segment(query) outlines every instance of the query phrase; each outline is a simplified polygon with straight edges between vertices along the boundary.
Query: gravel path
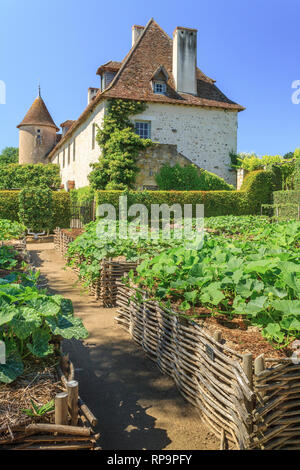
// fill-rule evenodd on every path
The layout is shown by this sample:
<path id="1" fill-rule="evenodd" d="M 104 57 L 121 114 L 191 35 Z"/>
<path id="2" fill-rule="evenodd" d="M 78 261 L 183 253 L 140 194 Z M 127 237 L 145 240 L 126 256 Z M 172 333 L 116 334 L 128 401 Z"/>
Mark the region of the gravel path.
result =
<path id="1" fill-rule="evenodd" d="M 64 259 L 55 251 L 52 243 L 33 243 L 28 245 L 32 260 L 47 281 L 49 291 L 70 298 L 73 302 L 75 314 L 81 317 L 90 335 L 84 342 L 76 341 L 64 341 L 63 350 L 69 353 L 75 368 L 75 374 L 80 386 L 80 394 L 99 420 L 98 430 L 101 434 L 99 445 L 106 450 L 137 450 L 141 449 L 160 450 L 207 450 L 218 449 L 219 443 L 199 419 L 197 410 L 187 403 L 179 393 L 172 379 L 162 374 L 155 365 L 125 331 L 118 327 L 114 322 L 115 310 L 102 308 L 83 289 L 77 282 L 77 276 L 68 268 L 64 269 Z"/>

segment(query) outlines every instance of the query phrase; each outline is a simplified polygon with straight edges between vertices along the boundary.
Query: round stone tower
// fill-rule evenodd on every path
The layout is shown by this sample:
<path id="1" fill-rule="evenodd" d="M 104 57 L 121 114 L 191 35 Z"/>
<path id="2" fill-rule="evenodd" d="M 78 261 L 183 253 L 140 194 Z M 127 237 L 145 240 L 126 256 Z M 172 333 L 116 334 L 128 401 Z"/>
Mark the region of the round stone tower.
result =
<path id="1" fill-rule="evenodd" d="M 40 94 L 40 89 L 39 94 L 22 121 L 17 127 L 19 130 L 19 163 L 24 164 L 47 163 L 46 158 L 47 155 L 57 143 L 57 131 L 59 130 L 55 124 Z"/>

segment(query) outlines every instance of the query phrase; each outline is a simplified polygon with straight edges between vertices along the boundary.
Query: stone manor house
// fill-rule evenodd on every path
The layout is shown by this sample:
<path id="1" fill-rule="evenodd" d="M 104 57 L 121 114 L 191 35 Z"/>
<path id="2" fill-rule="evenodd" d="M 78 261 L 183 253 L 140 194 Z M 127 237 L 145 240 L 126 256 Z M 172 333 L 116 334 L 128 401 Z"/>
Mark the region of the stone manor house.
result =
<path id="1" fill-rule="evenodd" d="M 227 98 L 216 86 L 214 80 L 206 76 L 197 66 L 197 30 L 183 27 L 176 27 L 172 40 L 152 18 L 145 27 L 136 25 L 132 27 L 132 46 L 122 62 L 110 61 L 98 68 L 97 73 L 100 78 L 100 88 L 88 88 L 88 105 L 76 121 L 67 120 L 61 124 L 61 133 L 51 117 L 43 100 L 39 94 L 19 126 L 19 163 L 59 163 L 63 183 L 66 189 L 88 185 L 88 175 L 91 171 L 90 164 L 98 161 L 100 154 L 99 146 L 95 141 L 97 126 L 101 127 L 108 100 L 112 98 L 139 100 L 147 103 L 147 108 L 142 114 L 133 116 L 133 122 L 137 133 L 142 137 L 152 139 L 155 145 L 141 154 L 138 163 L 140 170 L 137 181 L 137 189 L 155 188 L 155 175 L 163 163 L 186 165 L 192 163 L 222 177 L 229 183 L 236 184 L 236 173 L 230 170 L 230 151 L 237 151 L 237 142 L 238 112 L 245 108 Z"/>

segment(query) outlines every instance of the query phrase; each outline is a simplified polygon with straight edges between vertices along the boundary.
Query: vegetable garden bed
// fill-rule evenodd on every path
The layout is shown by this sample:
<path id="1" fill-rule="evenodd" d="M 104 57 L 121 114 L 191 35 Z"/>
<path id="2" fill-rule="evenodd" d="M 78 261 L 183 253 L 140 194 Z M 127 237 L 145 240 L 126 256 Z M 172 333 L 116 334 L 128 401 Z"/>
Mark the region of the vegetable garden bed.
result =
<path id="1" fill-rule="evenodd" d="M 181 317 L 173 310 L 148 299 L 146 293 L 136 288 L 130 288 L 120 284 L 117 298 L 118 312 L 116 319 L 117 323 L 128 331 L 132 337 L 158 366 L 162 372 L 171 376 L 184 397 L 200 411 L 201 416 L 218 438 L 224 437 L 239 449 L 300 449 L 300 415 L 299 411 L 300 399 L 300 365 L 293 364 L 289 357 L 266 357 L 262 354 L 254 358 L 250 352 L 241 353 L 228 347 L 217 329 L 214 334 L 196 321 Z"/>
<path id="2" fill-rule="evenodd" d="M 39 278 L 39 274 L 31 264 L 28 253 L 24 248 L 24 244 L 18 246 L 10 240 L 18 232 L 23 231 L 24 227 L 0 219 L 0 240 L 5 243 L 0 246 L 0 382 L 0 446 L 4 449 L 56 450 L 61 449 L 90 449 L 95 448 L 97 438 L 88 423 L 95 425 L 97 420 L 78 396 L 78 383 L 74 380 L 74 368 L 67 358 L 61 355 L 61 342 L 63 338 L 72 338 L 81 339 L 87 337 L 87 333 L 80 319 L 74 316 L 72 302 L 58 295 L 49 295 L 42 287 Z M 64 387 L 68 392 L 59 393 Z"/>

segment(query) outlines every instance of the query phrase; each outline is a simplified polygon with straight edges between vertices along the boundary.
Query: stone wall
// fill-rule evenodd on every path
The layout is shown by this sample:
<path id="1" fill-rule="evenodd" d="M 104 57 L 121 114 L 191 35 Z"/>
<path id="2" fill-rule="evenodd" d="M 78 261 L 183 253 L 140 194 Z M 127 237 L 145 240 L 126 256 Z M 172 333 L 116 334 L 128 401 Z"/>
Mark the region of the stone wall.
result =
<path id="1" fill-rule="evenodd" d="M 133 121 L 142 120 L 151 122 L 151 138 L 154 142 L 171 146 L 178 146 L 176 150 L 165 147 L 162 155 L 156 149 L 150 163 L 147 153 L 142 158 L 140 165 L 142 170 L 137 182 L 137 186 L 150 185 L 155 185 L 154 175 L 157 168 L 167 161 L 173 163 L 187 161 L 222 177 L 230 184 L 236 185 L 236 172 L 230 170 L 230 151 L 236 152 L 237 144 L 237 113 L 235 112 L 218 109 L 201 108 L 197 106 L 172 105 L 155 103 L 149 103 L 146 111 L 139 115 L 134 116 Z M 65 186 L 67 181 L 75 181 L 76 188 L 88 185 L 88 175 L 91 171 L 90 164 L 98 161 L 100 154 L 98 143 L 93 142 L 93 124 L 101 126 L 105 111 L 105 102 L 101 102 L 95 109 L 88 118 L 70 137 L 50 161 L 60 164 L 62 180 Z M 74 139 L 75 141 L 75 159 L 73 155 Z M 65 151 L 65 163 L 63 166 L 63 151 Z M 141 181 L 141 175 L 145 177 L 145 181 Z M 67 160 L 70 151 L 70 161 Z M 181 156 L 177 155 L 177 150 Z"/>
<path id="2" fill-rule="evenodd" d="M 158 186 L 155 180 L 155 176 L 164 164 L 169 164 L 173 166 L 178 163 L 181 167 L 190 164 L 192 162 L 177 151 L 177 145 L 167 144 L 154 144 L 153 146 L 149 147 L 144 151 L 140 153 L 138 161 L 139 172 L 136 179 L 136 189 L 151 189 Z"/>
<path id="3" fill-rule="evenodd" d="M 229 155 L 230 151 L 236 152 L 237 148 L 237 112 L 229 111 L 218 109 L 201 108 L 197 106 L 169 105 L 170 104 L 149 103 L 146 111 L 139 115 L 134 116 L 133 121 L 143 120 L 151 122 L 151 139 L 155 142 L 177 145 L 178 151 L 189 159 L 198 166 L 222 177 L 230 184 L 236 185 L 236 173 L 230 170 L 230 159 Z"/>
<path id="4" fill-rule="evenodd" d="M 20 127 L 19 133 L 19 164 L 26 164 L 47 163 L 46 155 L 52 150 L 56 143 L 56 131 L 55 127 L 27 125 Z"/>

